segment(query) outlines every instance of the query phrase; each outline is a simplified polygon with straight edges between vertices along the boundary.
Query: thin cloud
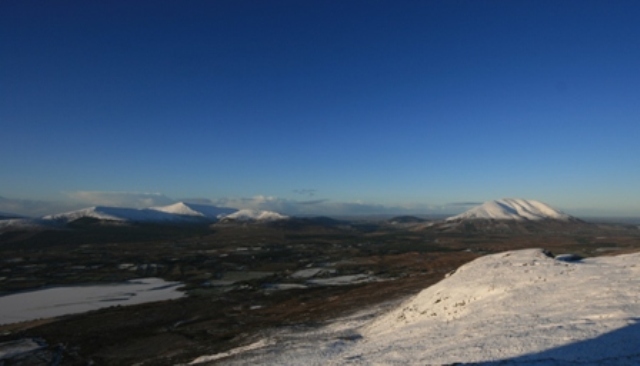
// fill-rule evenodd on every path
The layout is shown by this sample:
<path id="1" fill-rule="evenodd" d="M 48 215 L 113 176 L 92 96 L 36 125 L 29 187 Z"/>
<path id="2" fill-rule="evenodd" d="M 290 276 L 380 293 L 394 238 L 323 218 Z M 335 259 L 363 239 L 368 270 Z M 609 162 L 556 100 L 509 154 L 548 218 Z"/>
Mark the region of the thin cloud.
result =
<path id="1" fill-rule="evenodd" d="M 442 207 L 423 204 L 401 205 L 386 205 L 362 202 L 337 202 L 326 199 L 306 200 L 300 200 L 288 199 L 271 196 L 258 195 L 253 197 L 225 198 L 206 200 L 209 204 L 217 206 L 228 207 L 239 209 L 249 208 L 253 209 L 274 211 L 289 215 L 365 215 L 390 214 L 388 215 L 401 214 L 438 214 L 442 213 Z M 203 204 L 203 199 L 197 201 Z"/>
<path id="2" fill-rule="evenodd" d="M 310 197 L 315 196 L 317 190 L 313 189 L 297 189 L 292 191 L 295 193 L 301 195 L 309 196 Z"/>
<path id="3" fill-rule="evenodd" d="M 39 217 L 51 214 L 74 210 L 81 208 L 77 204 L 69 202 L 35 200 L 19 199 L 15 199 L 0 197 L 0 211 L 9 214 L 15 214 L 30 217 Z"/>
<path id="4" fill-rule="evenodd" d="M 483 204 L 483 202 L 451 202 L 453 203 L 448 203 L 447 206 L 455 206 L 453 207 L 460 206 L 477 206 Z"/>
<path id="5" fill-rule="evenodd" d="M 326 202 L 328 202 L 328 200 L 324 199 L 319 199 L 315 200 L 301 201 L 296 202 L 300 205 L 315 205 L 320 204 Z"/>

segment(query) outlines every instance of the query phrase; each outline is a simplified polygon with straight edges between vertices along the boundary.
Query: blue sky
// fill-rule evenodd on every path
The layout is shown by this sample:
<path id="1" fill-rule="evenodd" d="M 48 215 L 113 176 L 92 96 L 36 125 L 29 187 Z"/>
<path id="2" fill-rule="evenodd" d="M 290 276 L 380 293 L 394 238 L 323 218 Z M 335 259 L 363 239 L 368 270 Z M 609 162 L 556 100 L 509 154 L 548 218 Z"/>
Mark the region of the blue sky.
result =
<path id="1" fill-rule="evenodd" d="M 184 1 L 152 1 L 64 2 L 4 0 L 0 4 L 0 197 L 52 209 L 93 204 L 143 205 L 152 201 L 192 199 L 220 202 L 272 202 L 259 207 L 339 213 L 438 212 L 462 210 L 456 202 L 478 202 L 505 197 L 535 198 L 567 212 L 640 216 L 640 9 L 638 1 Z"/>

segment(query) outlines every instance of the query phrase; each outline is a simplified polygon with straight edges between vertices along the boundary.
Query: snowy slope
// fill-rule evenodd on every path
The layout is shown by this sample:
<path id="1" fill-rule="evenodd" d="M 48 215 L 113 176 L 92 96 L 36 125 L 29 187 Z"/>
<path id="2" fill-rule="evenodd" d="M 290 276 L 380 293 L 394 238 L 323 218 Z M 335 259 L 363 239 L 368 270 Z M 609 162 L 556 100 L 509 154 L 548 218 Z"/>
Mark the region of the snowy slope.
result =
<path id="1" fill-rule="evenodd" d="M 149 208 L 150 210 L 154 210 L 171 214 L 187 216 L 191 216 L 215 219 L 225 216 L 237 211 L 236 209 L 212 206 L 212 205 L 193 204 L 193 203 L 178 202 L 174 204 L 166 206 Z"/>
<path id="2" fill-rule="evenodd" d="M 254 349 L 246 351 L 237 350 L 242 356 L 227 360 L 226 365 L 276 364 L 281 365 L 406 365 L 433 365 L 482 362 L 486 365 L 596 365 L 603 364 L 638 365 L 640 361 L 640 253 L 609 257 L 592 258 L 576 262 L 565 262 L 549 257 L 540 248 L 502 253 L 482 257 L 461 267 L 453 274 L 439 283 L 428 288 L 386 314 L 377 316 L 373 320 L 347 321 L 342 319 L 326 327 L 303 333 L 277 333 L 256 343 Z"/>
<path id="3" fill-rule="evenodd" d="M 541 202 L 533 200 L 517 199 L 506 198 L 498 200 L 486 202 L 463 213 L 446 219 L 446 221 L 473 219 L 517 220 L 515 221 L 532 220 L 543 220 L 548 219 L 570 221 L 572 217 Z"/>
<path id="4" fill-rule="evenodd" d="M 222 220 L 250 221 L 259 221 L 263 222 L 281 220 L 287 219 L 290 217 L 271 211 L 267 211 L 247 209 L 243 209 L 223 217 Z"/>

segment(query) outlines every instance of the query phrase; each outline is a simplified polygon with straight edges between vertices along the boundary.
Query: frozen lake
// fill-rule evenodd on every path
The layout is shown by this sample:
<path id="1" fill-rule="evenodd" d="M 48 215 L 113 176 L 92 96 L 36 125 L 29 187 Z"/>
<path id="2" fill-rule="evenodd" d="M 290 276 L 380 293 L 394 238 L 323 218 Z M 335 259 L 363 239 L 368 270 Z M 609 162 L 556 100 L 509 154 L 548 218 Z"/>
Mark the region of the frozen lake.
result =
<path id="1" fill-rule="evenodd" d="M 124 306 L 179 298 L 186 295 L 177 289 L 183 284 L 176 282 L 167 282 L 158 278 L 142 278 L 115 284 L 57 287 L 8 295 L 0 297 L 0 324 L 7 324 L 44 318 L 48 318 L 84 312 L 117 305 Z"/>

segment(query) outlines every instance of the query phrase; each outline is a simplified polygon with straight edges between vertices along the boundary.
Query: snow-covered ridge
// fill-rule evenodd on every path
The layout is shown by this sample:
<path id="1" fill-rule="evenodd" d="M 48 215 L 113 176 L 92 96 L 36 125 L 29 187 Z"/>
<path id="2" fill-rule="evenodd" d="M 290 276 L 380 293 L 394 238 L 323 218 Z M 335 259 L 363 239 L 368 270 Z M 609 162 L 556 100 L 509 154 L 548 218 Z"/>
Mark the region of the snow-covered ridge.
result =
<path id="1" fill-rule="evenodd" d="M 140 209 L 116 207 L 97 206 L 69 212 L 46 216 L 42 219 L 69 222 L 82 218 L 91 218 L 102 220 L 129 222 L 186 222 L 205 219 L 214 220 L 225 215 L 237 211 L 235 209 L 223 208 L 213 206 L 190 204 L 181 202 L 167 206 Z"/>
<path id="2" fill-rule="evenodd" d="M 119 221 L 136 221 L 140 222 L 151 221 L 168 221 L 175 219 L 175 215 L 149 209 L 138 209 L 117 207 L 97 206 L 84 209 L 46 216 L 42 219 L 69 222 L 82 218 L 92 218 L 100 220 Z"/>
<path id="3" fill-rule="evenodd" d="M 189 222 L 225 220 L 244 221 L 258 221 L 263 222 L 287 219 L 289 217 L 276 212 L 246 209 L 238 210 L 234 209 L 207 205 L 179 202 L 172 205 L 139 209 L 116 207 L 97 206 L 64 213 L 45 216 L 42 220 L 62 222 L 71 222 L 83 218 L 91 218 L 102 220 L 125 222 Z"/>
<path id="4" fill-rule="evenodd" d="M 290 217 L 271 211 L 267 211 L 248 209 L 243 209 L 234 213 L 224 216 L 222 220 L 250 221 L 274 221 L 287 219 Z"/>
<path id="5" fill-rule="evenodd" d="M 179 202 L 171 205 L 158 207 L 151 207 L 150 210 L 154 210 L 171 214 L 201 217 L 217 219 L 237 211 L 236 209 L 199 204 L 187 203 L 183 202 Z"/>
<path id="6" fill-rule="evenodd" d="M 573 219 L 571 216 L 559 211 L 544 203 L 534 200 L 506 198 L 498 200 L 489 201 L 470 209 L 463 213 L 446 219 L 446 221 L 473 219 L 515 220 L 517 221 L 530 220 L 545 220 L 550 219 L 567 221 Z"/>

